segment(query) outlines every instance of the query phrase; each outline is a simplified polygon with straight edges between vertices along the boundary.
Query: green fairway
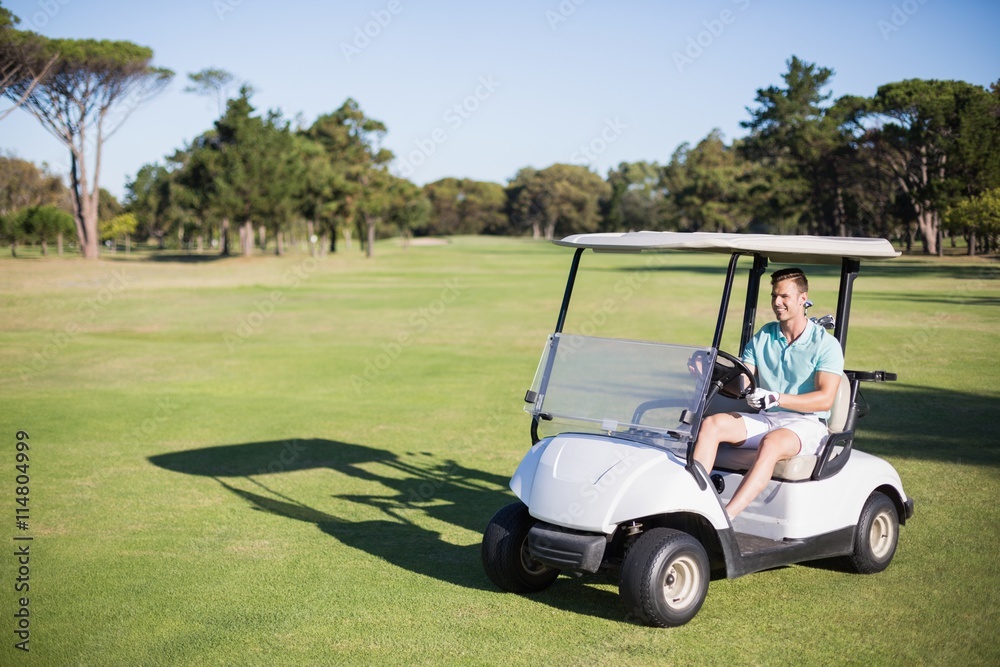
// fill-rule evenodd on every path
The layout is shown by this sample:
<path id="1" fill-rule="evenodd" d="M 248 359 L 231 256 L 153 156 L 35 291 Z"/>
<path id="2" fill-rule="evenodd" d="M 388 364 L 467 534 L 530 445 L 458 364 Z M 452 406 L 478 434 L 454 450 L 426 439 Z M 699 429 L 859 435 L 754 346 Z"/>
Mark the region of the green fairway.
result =
<path id="1" fill-rule="evenodd" d="M 0 378 L 4 516 L 0 562 L 0 663 L 6 665 L 664 665 L 719 664 L 1000 665 L 1000 436 L 1000 265 L 986 258 L 904 259 L 863 266 L 856 286 L 846 367 L 895 371 L 900 382 L 863 387 L 872 413 L 858 424 L 857 448 L 885 457 L 896 467 L 916 507 L 889 570 L 869 577 L 825 565 L 799 565 L 711 583 L 706 604 L 690 625 L 659 631 L 629 622 L 611 578 L 560 578 L 548 591 L 527 598 L 499 592 L 481 570 L 481 533 L 494 512 L 513 499 L 506 483 L 531 441 L 522 400 L 558 311 L 571 250 L 525 240 L 461 236 L 444 245 L 379 244 L 371 261 L 355 251 L 315 260 L 307 255 L 219 259 L 137 253 L 128 259 L 0 259 Z M 568 327 L 599 334 L 709 344 L 726 258 L 673 254 L 668 261 L 587 255 Z M 16 432 L 30 434 L 30 517 L 27 530 L 16 529 Z M 815 316 L 834 311 L 837 271 L 813 272 Z M 30 597 L 30 653 L 15 649 L 20 596 Z M 17 545 L 30 544 L 30 592 L 17 594 Z"/>

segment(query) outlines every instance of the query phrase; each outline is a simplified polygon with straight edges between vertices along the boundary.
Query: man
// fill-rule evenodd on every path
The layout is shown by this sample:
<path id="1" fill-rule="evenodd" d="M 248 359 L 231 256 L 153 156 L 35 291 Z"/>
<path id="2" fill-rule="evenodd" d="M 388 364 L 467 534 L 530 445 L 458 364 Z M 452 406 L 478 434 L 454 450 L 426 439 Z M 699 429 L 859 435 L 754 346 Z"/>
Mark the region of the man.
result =
<path id="1" fill-rule="evenodd" d="M 843 353 L 838 341 L 806 316 L 805 304 L 808 299 L 808 282 L 801 269 L 789 268 L 773 272 L 771 279 L 771 306 L 777 321 L 766 324 L 749 342 L 741 358 L 757 378 L 757 389 L 746 396 L 747 403 L 760 412 L 756 414 L 722 413 L 705 418 L 695 445 L 694 458 L 708 471 L 712 470 L 720 442 L 757 449 L 756 458 L 726 508 L 730 520 L 738 515 L 764 490 L 778 462 L 801 454 L 817 454 L 829 432 L 825 424 L 837 393 L 844 365 Z"/>

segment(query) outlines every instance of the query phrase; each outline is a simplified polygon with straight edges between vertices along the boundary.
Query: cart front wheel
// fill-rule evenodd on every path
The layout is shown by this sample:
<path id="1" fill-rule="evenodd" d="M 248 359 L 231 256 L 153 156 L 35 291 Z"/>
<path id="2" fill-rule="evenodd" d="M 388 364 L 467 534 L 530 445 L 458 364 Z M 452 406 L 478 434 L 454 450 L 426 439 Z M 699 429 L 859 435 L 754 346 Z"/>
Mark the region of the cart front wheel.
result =
<path id="1" fill-rule="evenodd" d="M 620 585 L 620 596 L 630 614 L 644 624 L 659 627 L 679 626 L 688 622 L 698 613 L 706 597 L 710 576 L 708 556 L 700 542 L 687 533 L 665 528 L 657 528 L 645 532 L 628 551 L 622 566 Z"/>
<path id="2" fill-rule="evenodd" d="M 522 594 L 541 591 L 550 586 L 559 575 L 559 570 L 547 566 L 532 558 L 528 550 L 527 542 L 528 532 L 537 521 L 530 515 L 526 506 L 520 502 L 515 502 L 500 509 L 491 520 L 484 533 L 481 552 L 484 569 L 492 582 L 505 591 Z"/>

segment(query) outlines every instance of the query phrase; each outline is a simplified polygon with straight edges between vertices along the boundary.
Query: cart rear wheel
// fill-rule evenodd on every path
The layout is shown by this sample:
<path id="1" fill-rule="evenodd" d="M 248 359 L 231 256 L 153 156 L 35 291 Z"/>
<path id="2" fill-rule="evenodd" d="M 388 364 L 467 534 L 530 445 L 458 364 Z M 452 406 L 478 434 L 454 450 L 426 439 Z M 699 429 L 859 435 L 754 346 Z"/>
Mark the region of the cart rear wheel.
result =
<path id="1" fill-rule="evenodd" d="M 897 545 L 899 530 L 898 512 L 894 502 L 882 492 L 874 492 L 866 501 L 856 528 L 853 553 L 847 559 L 849 566 L 858 573 L 867 574 L 880 572 L 887 568 L 893 558 Z"/>

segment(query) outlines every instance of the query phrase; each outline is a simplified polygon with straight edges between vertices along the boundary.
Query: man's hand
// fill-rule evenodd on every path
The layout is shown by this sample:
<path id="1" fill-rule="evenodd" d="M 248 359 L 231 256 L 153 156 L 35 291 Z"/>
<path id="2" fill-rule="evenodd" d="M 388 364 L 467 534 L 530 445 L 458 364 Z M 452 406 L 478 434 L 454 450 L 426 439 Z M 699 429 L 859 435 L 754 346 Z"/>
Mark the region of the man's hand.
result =
<path id="1" fill-rule="evenodd" d="M 749 405 L 754 408 L 760 410 L 766 410 L 779 405 L 779 393 L 763 389 L 758 387 L 752 392 L 746 395 L 746 399 Z"/>

